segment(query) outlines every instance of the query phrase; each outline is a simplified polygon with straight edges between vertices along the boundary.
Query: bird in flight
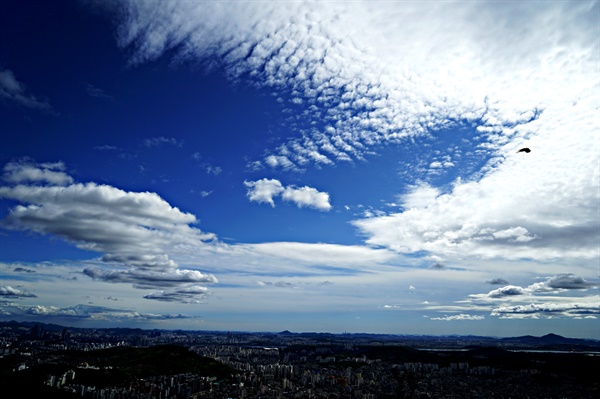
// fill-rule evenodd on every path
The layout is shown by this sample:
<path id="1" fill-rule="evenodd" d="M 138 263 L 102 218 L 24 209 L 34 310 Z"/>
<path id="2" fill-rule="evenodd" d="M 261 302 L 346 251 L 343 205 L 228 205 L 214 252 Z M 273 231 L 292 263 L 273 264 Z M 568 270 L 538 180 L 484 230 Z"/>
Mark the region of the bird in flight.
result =
<path id="1" fill-rule="evenodd" d="M 532 151 L 529 148 L 525 147 L 526 148 L 522 148 L 518 151 L 516 152 L 518 153 L 523 152 L 528 153 Z"/>

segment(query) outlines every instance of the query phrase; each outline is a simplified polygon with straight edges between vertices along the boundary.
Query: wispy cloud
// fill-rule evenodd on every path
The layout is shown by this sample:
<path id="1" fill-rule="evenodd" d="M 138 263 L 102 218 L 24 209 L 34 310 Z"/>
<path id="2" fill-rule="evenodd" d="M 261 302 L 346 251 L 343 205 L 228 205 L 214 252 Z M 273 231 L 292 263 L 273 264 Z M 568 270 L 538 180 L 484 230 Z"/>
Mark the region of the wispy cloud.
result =
<path id="1" fill-rule="evenodd" d="M 147 147 L 156 147 L 164 145 L 170 145 L 178 147 L 182 147 L 184 142 L 173 137 L 157 136 L 159 137 L 153 137 L 144 139 L 143 144 Z"/>
<path id="2" fill-rule="evenodd" d="M 95 146 L 94 148 L 95 150 L 106 151 L 118 151 L 120 150 L 118 147 L 110 145 L 101 145 L 99 146 Z"/>
<path id="3" fill-rule="evenodd" d="M 220 166 L 216 166 L 208 164 L 206 166 L 206 173 L 208 174 L 212 174 L 216 176 L 217 176 L 222 173 L 222 169 Z"/>
<path id="4" fill-rule="evenodd" d="M 85 85 L 86 91 L 89 96 L 95 98 L 107 100 L 111 100 L 114 98 L 113 97 L 109 95 L 103 90 L 89 83 Z"/>
<path id="5" fill-rule="evenodd" d="M 3 172 L 3 179 L 8 182 L 12 183 L 35 182 L 43 182 L 58 185 L 65 185 L 73 182 L 73 178 L 64 172 L 65 166 L 62 162 L 34 164 L 27 160 L 8 162 L 4 167 Z"/>
<path id="6" fill-rule="evenodd" d="M 463 314 L 459 314 L 457 315 L 452 315 L 441 317 L 430 317 L 430 320 L 445 321 L 477 321 L 484 320 L 486 316 L 477 315 Z"/>
<path id="7" fill-rule="evenodd" d="M 80 304 L 68 307 L 63 307 L 39 305 L 29 306 L 22 306 L 14 304 L 10 305 L 0 307 L 5 316 L 19 316 L 22 318 L 38 321 L 53 321 L 62 320 L 68 323 L 73 320 L 85 320 L 114 323 L 117 322 L 130 321 L 143 323 L 144 321 L 155 320 L 192 319 L 198 317 L 182 314 L 163 314 L 141 313 L 126 309 L 121 309 L 91 305 L 86 305 Z"/>
<path id="8" fill-rule="evenodd" d="M 570 113 L 547 105 L 557 100 L 577 98 L 588 85 L 595 63 L 594 58 L 582 55 L 594 50 L 599 29 L 591 16 L 595 2 L 579 2 L 575 5 L 526 3 L 512 4 L 502 7 L 486 2 L 459 3 L 447 2 L 436 5 L 396 2 L 374 5 L 370 2 L 334 3 L 295 2 L 284 6 L 278 3 L 259 4 L 250 2 L 230 8 L 219 4 L 176 3 L 172 4 L 132 1 L 121 9 L 119 44 L 132 52 L 131 63 L 138 64 L 157 59 L 167 53 L 175 53 L 175 60 L 209 60 L 225 69 L 233 82 L 247 75 L 258 85 L 273 87 L 289 93 L 289 108 L 300 111 L 290 127 L 301 132 L 301 138 L 293 138 L 265 157 L 263 164 L 288 169 L 362 158 L 374 144 L 400 141 L 408 137 L 420 136 L 458 124 L 480 123 L 482 134 L 495 150 L 543 109 L 550 113 Z M 322 120 L 324 128 L 316 129 L 307 121 Z M 536 26 L 536 31 L 522 32 L 521 26 Z M 453 24 L 447 24 L 448 15 L 453 15 Z M 440 159 L 440 167 L 449 163 Z M 273 23 L 261 24 L 266 19 Z"/>
<path id="9" fill-rule="evenodd" d="M 16 272 L 33 273 L 37 272 L 36 271 L 28 268 L 18 267 L 17 267 L 12 271 Z"/>
<path id="10" fill-rule="evenodd" d="M 273 282 L 269 281 L 257 281 L 257 285 L 262 286 L 271 286 L 281 288 L 297 288 L 297 286 L 290 282 L 282 281 Z"/>
<path id="11" fill-rule="evenodd" d="M 12 70 L 4 69 L 0 71 L 0 99 L 15 103 L 27 108 L 40 110 L 50 112 L 54 112 L 53 108 L 47 100 L 38 98 L 29 92 L 24 84 L 18 80 Z"/>
<path id="12" fill-rule="evenodd" d="M 193 303 L 194 304 L 203 303 L 203 299 L 209 297 L 210 293 L 206 287 L 202 286 L 188 286 L 186 287 L 181 287 L 170 290 L 163 290 L 145 295 L 144 298 L 166 302 Z"/>

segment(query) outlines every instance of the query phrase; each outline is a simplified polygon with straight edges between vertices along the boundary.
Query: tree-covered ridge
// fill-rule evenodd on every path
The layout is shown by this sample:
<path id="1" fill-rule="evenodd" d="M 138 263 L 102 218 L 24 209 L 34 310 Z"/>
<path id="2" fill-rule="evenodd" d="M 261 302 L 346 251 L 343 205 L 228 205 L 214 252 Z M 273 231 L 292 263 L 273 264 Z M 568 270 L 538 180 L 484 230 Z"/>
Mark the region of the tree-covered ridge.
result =
<path id="1" fill-rule="evenodd" d="M 162 345 L 144 348 L 134 347 L 119 347 L 90 351 L 73 350 L 52 352 L 38 356 L 38 365 L 18 372 L 11 372 L 20 360 L 10 357 L 2 359 L 3 371 L 0 378 L 4 382 L 31 388 L 35 385 L 41 388 L 48 374 L 59 375 L 70 369 L 76 369 L 76 375 L 73 383 L 98 387 L 119 386 L 126 385 L 138 378 L 145 378 L 154 376 L 184 374 L 193 374 L 220 379 L 228 379 L 235 371 L 213 359 L 199 355 L 182 346 L 172 345 Z"/>

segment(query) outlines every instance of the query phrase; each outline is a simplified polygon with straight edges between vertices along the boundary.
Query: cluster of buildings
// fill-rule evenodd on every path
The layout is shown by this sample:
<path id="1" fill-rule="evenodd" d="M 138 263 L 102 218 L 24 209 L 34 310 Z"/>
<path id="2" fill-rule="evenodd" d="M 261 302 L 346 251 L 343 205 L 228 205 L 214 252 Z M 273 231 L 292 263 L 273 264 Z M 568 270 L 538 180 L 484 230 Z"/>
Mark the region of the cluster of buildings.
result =
<path id="1" fill-rule="evenodd" d="M 389 348 L 399 348 L 397 344 L 353 337 L 305 336 L 284 333 L 276 334 L 237 334 L 214 332 L 152 331 L 120 329 L 111 330 L 47 329 L 41 326 L 28 327 L 0 326 L 0 357 L 19 356 L 22 362 L 14 366 L 14 372 L 36 365 L 38 354 L 67 349 L 88 351 L 119 346 L 134 346 L 138 347 L 172 344 L 184 346 L 197 354 L 217 360 L 235 370 L 229 378 L 221 379 L 209 375 L 185 374 L 154 376 L 143 376 L 122 386 L 106 387 L 81 384 L 77 377 L 80 368 L 94 368 L 94 364 L 73 365 L 73 369 L 54 375 L 47 375 L 42 383 L 83 398 L 94 399 L 112 399 L 281 398 L 332 398 L 365 399 L 406 397 L 417 398 L 522 397 L 594 397 L 599 387 L 579 386 L 575 382 L 559 383 L 555 375 L 552 388 L 543 384 L 543 372 L 535 368 L 509 369 L 485 364 L 479 357 L 472 362 L 452 360 L 465 357 L 445 354 L 434 358 L 440 361 L 393 360 L 385 355 Z M 383 351 L 362 353 L 369 345 Z M 423 359 L 433 359 L 423 353 Z"/>

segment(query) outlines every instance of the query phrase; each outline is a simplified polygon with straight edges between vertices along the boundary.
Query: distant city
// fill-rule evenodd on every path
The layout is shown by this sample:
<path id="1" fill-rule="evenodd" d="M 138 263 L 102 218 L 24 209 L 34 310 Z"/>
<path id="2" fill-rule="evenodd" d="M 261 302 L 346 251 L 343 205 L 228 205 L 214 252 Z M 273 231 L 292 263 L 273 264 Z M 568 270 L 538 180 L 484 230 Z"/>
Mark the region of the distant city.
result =
<path id="1" fill-rule="evenodd" d="M 91 329 L 35 323 L 1 322 L 0 327 L 0 382 L 5 391 L 18 392 L 21 397 L 114 399 L 125 398 L 156 399 L 179 398 L 442 398 L 600 398 L 600 389 L 595 373 L 600 367 L 600 341 L 566 338 L 552 334 L 539 337 L 527 336 L 508 338 L 465 336 L 433 336 L 272 332 L 256 333 L 236 332 L 147 330 L 123 328 Z"/>

